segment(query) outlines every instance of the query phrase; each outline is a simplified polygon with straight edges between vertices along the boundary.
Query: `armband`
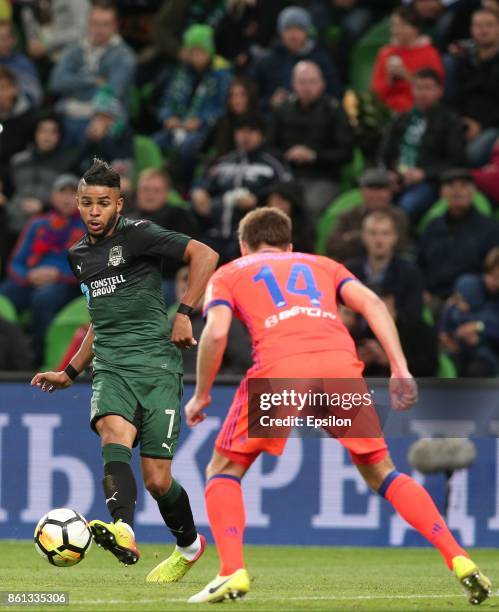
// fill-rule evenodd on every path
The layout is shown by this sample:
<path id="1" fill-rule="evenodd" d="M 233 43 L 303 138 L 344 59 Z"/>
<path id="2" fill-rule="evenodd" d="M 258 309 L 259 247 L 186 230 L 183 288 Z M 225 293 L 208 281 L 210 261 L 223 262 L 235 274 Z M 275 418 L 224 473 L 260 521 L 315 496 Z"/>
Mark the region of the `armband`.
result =
<path id="1" fill-rule="evenodd" d="M 189 317 L 191 317 L 194 311 L 194 308 L 186 304 L 182 303 L 180 303 L 177 309 L 177 313 L 186 315 Z"/>
<path id="2" fill-rule="evenodd" d="M 70 364 L 68 364 L 64 370 L 68 377 L 73 381 L 79 376 L 80 372 L 79 372 Z"/>

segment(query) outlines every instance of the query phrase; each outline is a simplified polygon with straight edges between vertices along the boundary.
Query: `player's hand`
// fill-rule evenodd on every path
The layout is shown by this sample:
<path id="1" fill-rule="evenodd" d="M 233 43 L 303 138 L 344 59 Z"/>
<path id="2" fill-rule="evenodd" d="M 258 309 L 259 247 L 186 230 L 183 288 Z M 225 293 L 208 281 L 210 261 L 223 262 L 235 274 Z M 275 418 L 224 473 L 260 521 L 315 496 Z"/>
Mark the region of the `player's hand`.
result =
<path id="1" fill-rule="evenodd" d="M 42 391 L 51 393 L 58 389 L 64 389 L 71 386 L 73 381 L 69 377 L 63 370 L 59 372 L 51 372 L 37 373 L 31 381 L 30 385 L 39 387 Z"/>
<path id="2" fill-rule="evenodd" d="M 417 383 L 409 372 L 402 372 L 400 373 L 392 373 L 390 381 L 390 395 L 393 409 L 397 411 L 404 411 L 409 409 L 417 402 L 418 396 Z"/>
<path id="3" fill-rule="evenodd" d="M 208 396 L 200 398 L 194 395 L 187 403 L 184 410 L 185 410 L 186 419 L 188 426 L 193 427 L 205 420 L 206 416 L 204 410 L 211 402 L 211 396 Z"/>
<path id="4" fill-rule="evenodd" d="M 175 317 L 172 330 L 171 341 L 179 348 L 191 348 L 197 345 L 197 341 L 193 338 L 192 325 L 189 317 L 186 315 L 178 313 Z"/>

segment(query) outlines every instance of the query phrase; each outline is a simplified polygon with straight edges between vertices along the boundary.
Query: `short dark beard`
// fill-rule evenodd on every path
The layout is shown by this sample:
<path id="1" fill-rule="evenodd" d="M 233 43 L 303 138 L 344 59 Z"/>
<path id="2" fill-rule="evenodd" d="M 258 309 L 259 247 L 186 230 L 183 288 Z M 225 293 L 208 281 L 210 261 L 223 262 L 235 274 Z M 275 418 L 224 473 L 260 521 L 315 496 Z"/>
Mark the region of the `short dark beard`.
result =
<path id="1" fill-rule="evenodd" d="M 92 238 L 96 241 L 98 241 L 102 240 L 108 236 L 109 231 L 113 228 L 117 221 L 119 214 L 120 213 L 115 213 L 104 227 L 101 233 L 96 235 L 90 232 L 89 233 Z"/>

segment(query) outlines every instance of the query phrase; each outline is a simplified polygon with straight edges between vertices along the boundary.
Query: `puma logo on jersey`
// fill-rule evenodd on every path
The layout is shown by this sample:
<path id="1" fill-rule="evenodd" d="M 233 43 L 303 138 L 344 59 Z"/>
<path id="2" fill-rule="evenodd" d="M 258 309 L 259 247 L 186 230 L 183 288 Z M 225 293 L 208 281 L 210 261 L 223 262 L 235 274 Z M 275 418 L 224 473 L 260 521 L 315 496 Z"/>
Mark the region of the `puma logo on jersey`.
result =
<path id="1" fill-rule="evenodd" d="M 173 447 L 173 443 L 172 443 L 169 445 L 165 444 L 167 443 L 162 443 L 162 447 L 166 448 L 169 453 L 173 452 L 171 450 L 172 445 Z"/>
<path id="2" fill-rule="evenodd" d="M 77 264 L 76 267 L 81 274 L 82 271 L 82 265 L 84 264 L 80 263 L 82 264 Z"/>
<path id="3" fill-rule="evenodd" d="M 109 498 L 108 498 L 105 500 L 106 504 L 111 501 L 117 501 L 117 500 L 115 496 L 117 495 L 118 491 L 117 491 L 113 493 L 113 495 Z"/>

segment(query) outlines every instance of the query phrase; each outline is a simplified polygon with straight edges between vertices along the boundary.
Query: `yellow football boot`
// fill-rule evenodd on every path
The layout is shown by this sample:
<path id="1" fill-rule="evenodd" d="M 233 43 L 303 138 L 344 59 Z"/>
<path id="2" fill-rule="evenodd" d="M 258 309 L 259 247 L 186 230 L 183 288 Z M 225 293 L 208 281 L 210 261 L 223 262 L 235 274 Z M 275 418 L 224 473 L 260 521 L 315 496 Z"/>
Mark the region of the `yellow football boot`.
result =
<path id="1" fill-rule="evenodd" d="M 98 520 L 90 521 L 89 525 L 94 540 L 97 545 L 111 552 L 119 561 L 125 565 L 131 565 L 138 562 L 140 555 L 132 530 L 124 523 L 120 519 L 115 523 L 108 523 Z"/>
<path id="2" fill-rule="evenodd" d="M 213 580 L 201 591 L 189 598 L 188 603 L 215 603 L 222 602 L 227 599 L 230 600 L 236 600 L 245 596 L 250 589 L 250 579 L 247 570 L 243 568 L 227 576 L 218 576 Z"/>
<path id="3" fill-rule="evenodd" d="M 492 588 L 491 581 L 483 574 L 475 563 L 470 559 L 464 556 L 457 556 L 452 559 L 453 570 L 456 577 L 465 589 L 468 595 L 469 602 L 473 605 L 478 605 L 487 599 L 492 593 Z"/>

